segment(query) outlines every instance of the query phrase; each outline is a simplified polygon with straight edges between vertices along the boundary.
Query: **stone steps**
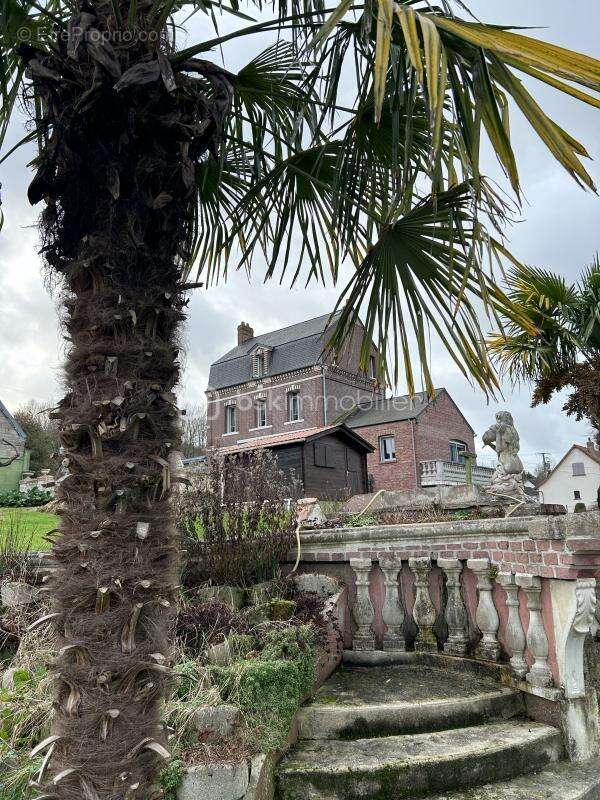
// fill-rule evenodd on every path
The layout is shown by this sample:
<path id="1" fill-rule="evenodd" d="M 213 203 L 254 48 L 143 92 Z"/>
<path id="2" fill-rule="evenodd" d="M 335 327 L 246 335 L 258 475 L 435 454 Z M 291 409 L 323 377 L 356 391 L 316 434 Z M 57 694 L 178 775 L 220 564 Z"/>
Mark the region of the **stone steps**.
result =
<path id="1" fill-rule="evenodd" d="M 339 670 L 319 691 L 312 702 L 300 710 L 298 717 L 300 739 L 353 739 L 387 735 L 410 734 L 473 726 L 495 718 L 508 719 L 524 712 L 521 694 L 515 690 L 497 686 L 468 675 L 419 666 L 389 666 L 378 668 L 347 668 Z"/>
<path id="2" fill-rule="evenodd" d="M 456 800 L 600 800 L 600 761 L 574 765 L 566 762 L 562 733 L 555 727 L 525 719 L 525 708 L 521 693 L 491 680 L 489 675 L 447 666 L 391 663 L 374 667 L 348 663 L 334 674 L 298 714 L 299 741 L 280 763 L 276 773 L 276 800 Z"/>
<path id="3" fill-rule="evenodd" d="M 429 800 L 600 800 L 600 759 L 596 759 L 580 764 L 564 763 L 554 764 L 537 773 L 518 777 L 514 779 L 493 784 L 488 784 L 465 790 L 435 795 Z"/>
<path id="4" fill-rule="evenodd" d="M 537 723 L 511 720 L 439 732 L 346 741 L 319 740 L 302 742 L 281 762 L 278 772 L 278 797 L 282 800 L 384 800 L 423 797 L 442 791 L 481 785 L 488 782 L 508 779 L 533 770 L 538 770 L 561 759 L 563 752 L 562 737 L 557 729 Z"/>

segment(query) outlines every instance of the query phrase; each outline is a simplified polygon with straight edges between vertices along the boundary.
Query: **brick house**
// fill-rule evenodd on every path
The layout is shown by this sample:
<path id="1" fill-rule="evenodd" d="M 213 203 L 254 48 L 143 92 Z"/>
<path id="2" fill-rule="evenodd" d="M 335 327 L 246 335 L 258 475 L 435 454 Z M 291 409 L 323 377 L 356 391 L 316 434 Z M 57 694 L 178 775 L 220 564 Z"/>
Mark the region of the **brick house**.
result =
<path id="1" fill-rule="evenodd" d="M 372 490 L 409 490 L 427 484 L 423 475 L 423 465 L 463 464 L 465 452 L 475 453 L 474 431 L 446 390 L 442 388 L 437 390 L 432 398 L 423 393 L 412 398 L 407 395 L 383 399 L 378 398 L 369 403 L 362 403 L 346 418 L 345 423 L 373 445 L 374 451 L 367 458 Z M 435 479 L 430 481 L 429 486 L 439 482 L 437 472 Z"/>
<path id="2" fill-rule="evenodd" d="M 207 392 L 208 447 L 234 452 L 251 449 L 253 444 L 268 446 L 274 436 L 280 446 L 303 431 L 317 432 L 332 426 L 347 427 L 371 446 L 373 452 L 364 453 L 369 488 L 375 491 L 382 489 L 409 489 L 444 481 L 438 474 L 438 464 L 462 464 L 464 451 L 474 452 L 474 431 L 444 388 L 432 398 L 423 395 L 386 398 L 375 376 L 377 349 L 373 346 L 367 373 L 359 368 L 359 356 L 364 329 L 360 323 L 344 353 L 335 359 L 324 351 L 336 319 L 325 315 L 277 331 L 256 335 L 250 325 L 242 321 L 237 330 L 238 343 L 235 347 L 211 365 Z M 435 473 L 426 484 L 420 476 L 424 469 Z"/>

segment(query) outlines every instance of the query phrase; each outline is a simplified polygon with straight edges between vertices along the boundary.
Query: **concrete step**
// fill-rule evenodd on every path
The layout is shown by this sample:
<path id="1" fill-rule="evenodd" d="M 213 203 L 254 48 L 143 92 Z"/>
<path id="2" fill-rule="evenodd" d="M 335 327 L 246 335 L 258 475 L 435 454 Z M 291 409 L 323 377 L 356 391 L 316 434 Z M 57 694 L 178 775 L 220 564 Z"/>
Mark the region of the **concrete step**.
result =
<path id="1" fill-rule="evenodd" d="M 353 739 L 387 735 L 410 734 L 477 725 L 495 718 L 508 719 L 524 712 L 521 692 L 473 677 L 468 674 L 419 666 L 385 666 L 372 668 L 346 667 L 338 670 L 320 689 L 312 702 L 302 708 L 298 715 L 300 739 Z"/>
<path id="2" fill-rule="evenodd" d="M 470 787 L 512 778 L 544 767 L 561 759 L 563 752 L 561 735 L 557 729 L 537 723 L 511 720 L 440 732 L 347 741 L 315 740 L 301 742 L 279 765 L 277 776 L 277 800 L 395 800 L 424 797 L 437 792 Z"/>
<path id="3" fill-rule="evenodd" d="M 431 797 L 430 800 L 600 800 L 600 759 L 595 759 L 587 762 L 575 764 L 565 762 L 553 765 L 537 773 L 494 784 L 489 784 L 461 791 L 439 794 Z"/>

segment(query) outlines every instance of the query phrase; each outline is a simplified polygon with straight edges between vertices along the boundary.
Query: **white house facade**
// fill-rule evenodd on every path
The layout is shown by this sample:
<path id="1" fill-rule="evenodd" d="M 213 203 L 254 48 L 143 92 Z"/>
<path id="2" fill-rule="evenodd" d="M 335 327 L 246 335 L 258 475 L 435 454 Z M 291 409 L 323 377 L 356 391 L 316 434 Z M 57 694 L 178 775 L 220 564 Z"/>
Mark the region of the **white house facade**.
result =
<path id="1" fill-rule="evenodd" d="M 583 503 L 588 509 L 597 507 L 598 501 L 598 489 L 600 485 L 600 452 L 590 440 L 587 447 L 575 444 L 570 448 L 547 478 L 538 486 L 542 502 L 550 504 L 561 504 L 567 507 L 567 511 L 573 512 L 577 503 Z"/>

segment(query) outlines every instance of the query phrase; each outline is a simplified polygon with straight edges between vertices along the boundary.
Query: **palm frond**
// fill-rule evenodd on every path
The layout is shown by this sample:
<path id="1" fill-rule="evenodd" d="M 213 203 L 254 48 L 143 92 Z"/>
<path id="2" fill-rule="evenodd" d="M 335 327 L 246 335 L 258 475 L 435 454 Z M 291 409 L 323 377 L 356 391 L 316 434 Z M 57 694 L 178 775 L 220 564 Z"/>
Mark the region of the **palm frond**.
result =
<path id="1" fill-rule="evenodd" d="M 415 343 L 427 391 L 433 390 L 427 342 L 429 330 L 434 330 L 465 377 L 471 375 L 478 385 L 488 389 L 496 385 L 478 318 L 477 302 L 487 290 L 492 306 L 509 311 L 511 305 L 507 298 L 486 280 L 483 287 L 473 267 L 478 240 L 472 214 L 472 186 L 465 182 L 437 196 L 427 198 L 397 221 L 383 229 L 378 240 L 369 251 L 342 293 L 336 310 L 341 310 L 338 326 L 329 344 L 334 350 L 340 350 L 351 334 L 364 305 L 366 335 L 361 354 L 363 365 L 367 363 L 372 341 L 383 352 L 391 351 L 392 356 L 386 379 L 393 384 L 397 383 L 402 367 L 411 393 L 417 389 L 411 344 Z M 396 332 L 397 341 L 390 341 L 391 332 Z"/>

